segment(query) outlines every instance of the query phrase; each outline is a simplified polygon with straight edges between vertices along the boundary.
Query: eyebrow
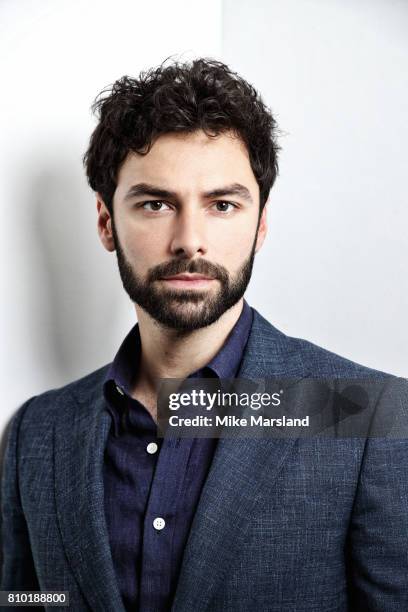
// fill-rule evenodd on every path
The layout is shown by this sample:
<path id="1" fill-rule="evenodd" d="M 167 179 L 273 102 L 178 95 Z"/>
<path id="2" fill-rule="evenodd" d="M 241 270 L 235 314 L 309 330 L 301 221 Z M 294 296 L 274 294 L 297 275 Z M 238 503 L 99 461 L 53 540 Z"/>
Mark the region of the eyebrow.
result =
<path id="1" fill-rule="evenodd" d="M 125 196 L 125 200 L 131 199 L 132 197 L 139 196 L 150 196 L 162 198 L 176 198 L 177 196 L 176 192 L 171 191 L 146 183 L 139 183 L 130 187 Z M 230 196 L 237 196 L 252 203 L 252 198 L 248 189 L 243 185 L 238 183 L 234 183 L 229 185 L 214 189 L 203 193 L 202 196 L 207 199 Z"/>

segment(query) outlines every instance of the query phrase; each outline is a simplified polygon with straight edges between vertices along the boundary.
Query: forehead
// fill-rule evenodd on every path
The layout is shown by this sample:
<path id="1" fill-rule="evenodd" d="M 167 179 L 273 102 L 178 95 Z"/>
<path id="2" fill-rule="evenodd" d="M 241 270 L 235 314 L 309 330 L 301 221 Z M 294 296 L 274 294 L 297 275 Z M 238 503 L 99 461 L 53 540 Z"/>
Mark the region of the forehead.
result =
<path id="1" fill-rule="evenodd" d="M 176 186 L 179 191 L 197 189 L 205 191 L 221 185 L 238 182 L 245 185 L 255 196 L 258 190 L 258 186 L 250 164 L 247 148 L 239 137 L 229 132 L 222 133 L 214 137 L 209 137 L 203 131 L 199 130 L 190 134 L 182 133 L 170 133 L 159 136 L 147 154 L 129 153 L 121 167 L 118 176 L 118 190 L 122 191 L 139 181 L 156 184 L 164 188 L 172 188 Z"/>

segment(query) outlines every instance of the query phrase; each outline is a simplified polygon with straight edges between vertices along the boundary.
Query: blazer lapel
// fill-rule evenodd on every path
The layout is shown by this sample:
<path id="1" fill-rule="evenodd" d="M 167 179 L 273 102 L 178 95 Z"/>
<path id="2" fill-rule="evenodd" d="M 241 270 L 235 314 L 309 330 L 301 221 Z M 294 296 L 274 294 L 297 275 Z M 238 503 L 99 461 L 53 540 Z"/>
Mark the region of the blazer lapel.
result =
<path id="1" fill-rule="evenodd" d="M 267 439 L 239 438 L 220 439 L 197 509 L 185 551 L 172 612 L 211 611 L 211 601 L 217 589 L 221 588 L 223 579 L 234 558 L 238 554 L 250 522 L 254 507 L 259 501 L 258 496 L 267 481 L 269 488 L 275 480 L 296 439 L 296 437 Z M 255 311 L 254 321 L 238 377 L 251 379 L 281 376 L 304 378 L 307 374 L 297 352 L 290 350 L 287 338 L 272 326 Z"/>
<path id="2" fill-rule="evenodd" d="M 69 396 L 55 428 L 55 484 L 57 515 L 60 526 L 63 543 L 67 557 L 81 590 L 92 610 L 125 612 L 117 583 L 112 560 L 104 511 L 103 462 L 104 449 L 109 431 L 110 417 L 104 410 L 104 401 L 101 391 L 97 393 L 87 393 L 77 402 Z"/>
<path id="3" fill-rule="evenodd" d="M 173 612 L 185 612 L 211 610 L 211 599 L 216 590 L 220 586 L 227 571 L 242 545 L 258 495 L 266 476 L 270 484 L 277 475 L 291 447 L 294 443 L 294 439 L 279 440 L 251 439 L 221 439 L 206 483 L 195 516 L 184 556 L 173 608 Z"/>

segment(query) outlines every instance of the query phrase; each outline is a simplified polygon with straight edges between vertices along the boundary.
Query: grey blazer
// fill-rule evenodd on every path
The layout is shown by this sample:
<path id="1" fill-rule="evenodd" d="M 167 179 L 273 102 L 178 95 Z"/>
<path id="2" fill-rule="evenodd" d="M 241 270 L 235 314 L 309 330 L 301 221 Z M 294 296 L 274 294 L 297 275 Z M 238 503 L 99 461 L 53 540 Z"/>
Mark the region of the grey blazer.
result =
<path id="1" fill-rule="evenodd" d="M 408 444 L 406 439 L 356 438 L 340 439 L 294 438 L 278 439 L 221 439 L 198 505 L 185 551 L 172 612 L 335 612 L 355 611 L 401 612 L 408 611 Z M 14 416 L 9 433 L 2 482 L 2 519 L 3 547 L 2 590 L 62 590 L 70 592 L 70 611 L 124 612 L 114 572 L 104 514 L 103 457 L 111 420 L 105 409 L 101 384 L 108 366 L 58 390 L 51 390 L 26 402 Z M 246 379 L 279 376 L 302 377 L 374 377 L 382 382 L 377 405 L 392 400 L 395 410 L 406 410 L 406 381 L 365 368 L 303 340 L 291 338 L 278 331 L 255 311 L 254 321 L 239 374 Z"/>

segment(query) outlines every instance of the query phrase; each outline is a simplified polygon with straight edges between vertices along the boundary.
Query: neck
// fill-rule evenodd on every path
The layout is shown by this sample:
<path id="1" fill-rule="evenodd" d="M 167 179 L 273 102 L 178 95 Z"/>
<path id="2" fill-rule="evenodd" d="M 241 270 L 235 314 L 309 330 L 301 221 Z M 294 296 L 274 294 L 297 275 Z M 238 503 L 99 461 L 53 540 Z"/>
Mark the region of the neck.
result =
<path id="1" fill-rule="evenodd" d="M 132 395 L 145 404 L 155 405 L 156 391 L 156 381 L 161 378 L 173 378 L 184 379 L 190 374 L 203 367 L 218 353 L 242 312 L 243 304 L 243 298 L 227 311 L 212 325 L 189 332 L 170 329 L 159 324 L 145 311 L 136 305 L 137 316 L 141 341 L 141 355 L 137 380 L 136 380 Z M 151 413 L 150 407 L 146 406 Z"/>

